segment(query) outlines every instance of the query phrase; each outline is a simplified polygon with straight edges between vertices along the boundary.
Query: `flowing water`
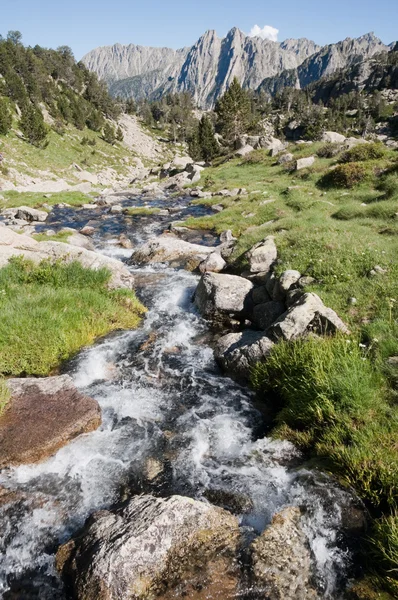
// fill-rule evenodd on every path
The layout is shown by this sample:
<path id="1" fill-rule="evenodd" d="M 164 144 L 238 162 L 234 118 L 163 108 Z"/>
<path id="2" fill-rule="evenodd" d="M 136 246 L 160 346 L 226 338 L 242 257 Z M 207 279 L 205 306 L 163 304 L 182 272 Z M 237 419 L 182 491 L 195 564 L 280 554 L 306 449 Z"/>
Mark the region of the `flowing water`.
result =
<path id="1" fill-rule="evenodd" d="M 110 506 L 136 493 L 149 492 L 162 495 L 176 493 L 200 499 L 220 500 L 223 505 L 236 507 L 243 532 L 248 542 L 264 530 L 274 514 L 287 506 L 296 505 L 304 508 L 304 522 L 315 565 L 315 579 L 322 598 L 336 598 L 350 568 L 350 554 L 341 531 L 344 514 L 351 501 L 350 495 L 322 474 L 306 469 L 298 452 L 289 442 L 267 439 L 261 414 L 255 409 L 251 392 L 223 376 L 215 364 L 210 344 L 211 333 L 190 302 L 199 278 L 191 273 L 156 265 L 134 270 L 139 294 L 149 310 L 141 327 L 137 330 L 112 335 L 80 353 L 66 368 L 80 390 L 97 399 L 103 411 L 103 423 L 99 430 L 78 438 L 44 463 L 4 471 L 0 476 L 0 485 L 13 492 L 0 510 L 2 529 L 0 544 L 0 595 L 4 598 L 63 599 L 64 593 L 54 567 L 54 554 L 58 545 L 78 530 L 93 511 Z M 94 218 L 98 231 L 95 241 L 99 251 L 123 259 L 132 253 L 113 244 L 115 235 L 126 231 L 136 244 L 163 229 L 166 220 L 156 217 L 130 218 L 67 210 L 53 212 L 51 228 L 66 224 L 78 228 Z M 189 212 L 181 202 L 176 207 Z"/>

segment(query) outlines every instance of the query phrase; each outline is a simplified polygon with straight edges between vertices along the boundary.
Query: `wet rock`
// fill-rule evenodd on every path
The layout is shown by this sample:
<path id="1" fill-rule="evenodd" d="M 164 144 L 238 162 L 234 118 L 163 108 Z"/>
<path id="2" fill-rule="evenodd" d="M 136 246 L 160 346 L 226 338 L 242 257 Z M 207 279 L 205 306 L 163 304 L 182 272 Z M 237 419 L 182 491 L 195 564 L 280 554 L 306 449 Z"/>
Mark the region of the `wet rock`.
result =
<path id="1" fill-rule="evenodd" d="M 242 381 L 248 380 L 250 376 L 250 370 L 254 365 L 268 356 L 273 346 L 273 342 L 262 332 L 257 332 L 249 330 L 245 330 L 244 332 L 232 333 L 222 337 L 217 341 L 214 351 L 216 360 L 227 374 L 233 378 Z"/>
<path id="2" fill-rule="evenodd" d="M 199 271 L 202 273 L 210 272 L 219 273 L 226 267 L 226 263 L 221 254 L 217 252 L 212 252 L 214 253 L 208 255 L 206 259 L 199 265 Z"/>
<path id="3" fill-rule="evenodd" d="M 167 262 L 177 266 L 187 267 L 193 270 L 198 267 L 200 263 L 204 261 L 208 255 L 214 253 L 214 247 L 208 247 L 187 242 L 169 234 L 165 234 L 149 240 L 134 251 L 129 263 L 135 263 L 142 264 Z"/>
<path id="4" fill-rule="evenodd" d="M 86 236 L 91 237 L 95 234 L 95 228 L 91 226 L 87 225 L 80 230 L 80 232 L 81 234 Z"/>
<path id="5" fill-rule="evenodd" d="M 109 288 L 125 288 L 132 289 L 134 282 L 134 278 L 125 265 L 120 261 L 86 249 L 72 246 L 66 243 L 51 241 L 38 242 L 30 237 L 25 235 L 18 234 L 5 227 L 0 238 L 0 267 L 6 265 L 9 259 L 13 256 L 22 256 L 36 263 L 48 258 L 51 262 L 61 259 L 67 262 L 78 261 L 83 267 L 95 270 L 102 268 L 107 268 L 111 273 L 111 277 L 109 283 Z"/>
<path id="6" fill-rule="evenodd" d="M 297 160 L 295 166 L 296 171 L 301 170 L 305 168 L 311 167 L 314 163 L 315 162 L 315 158 L 316 157 L 312 156 L 311 157 L 303 158 Z"/>
<path id="7" fill-rule="evenodd" d="M 271 524 L 260 537 L 255 540 L 252 545 L 252 552 L 253 574 L 256 586 L 267 600 L 316 600 L 318 595 L 311 585 L 311 579 L 312 573 L 310 552 L 307 540 L 301 526 L 301 514 L 298 508 L 290 507 L 275 515 Z"/>
<path id="8" fill-rule="evenodd" d="M 250 314 L 251 300 L 250 296 L 253 286 L 251 282 L 238 276 L 212 273 L 206 273 L 201 279 L 195 293 L 195 303 L 198 308 L 200 313 L 206 318 L 215 322 L 221 321 L 228 321 L 230 317 L 238 318 Z"/>
<path id="9" fill-rule="evenodd" d="M 131 598 L 138 600 L 159 597 L 182 597 L 201 583 L 199 589 L 215 583 L 214 578 L 221 559 L 224 570 L 232 576 L 236 569 L 235 557 L 239 535 L 238 520 L 226 511 L 192 499 L 176 496 L 165 499 L 148 496 L 134 497 L 125 507 L 115 512 L 101 511 L 93 515 L 88 521 L 82 534 L 61 547 L 57 554 L 57 566 L 63 577 L 70 584 L 74 597 L 80 600 L 117 600 Z"/>
<path id="10" fill-rule="evenodd" d="M 144 475 L 148 481 L 153 481 L 158 475 L 162 473 L 164 469 L 164 465 L 159 461 L 153 458 L 149 457 L 145 463 Z"/>
<path id="11" fill-rule="evenodd" d="M 204 494 L 204 497 L 212 504 L 225 509 L 232 513 L 232 514 L 239 515 L 251 512 L 254 509 L 253 502 L 250 497 L 244 494 L 230 490 L 218 489 L 207 489 Z"/>
<path id="12" fill-rule="evenodd" d="M 111 206 L 110 213 L 113 214 L 122 214 L 123 212 L 123 207 L 120 205 L 116 205 L 118 204 Z"/>
<path id="13" fill-rule="evenodd" d="M 120 246 L 126 249 L 130 249 L 134 246 L 133 245 L 131 241 L 127 236 L 127 235 L 123 233 L 119 235 L 118 242 L 119 246 Z"/>
<path id="14" fill-rule="evenodd" d="M 285 311 L 285 306 L 283 303 L 275 301 L 270 301 L 255 306 L 253 310 L 253 314 L 252 319 L 254 324 L 265 332 Z"/>
<path id="15" fill-rule="evenodd" d="M 289 341 L 303 336 L 311 332 L 320 334 L 329 333 L 334 333 L 337 331 L 348 334 L 349 332 L 348 328 L 333 310 L 324 306 L 320 298 L 315 293 L 306 293 L 285 313 L 270 327 L 269 334 L 272 338 L 283 339 Z"/>
<path id="16" fill-rule="evenodd" d="M 245 257 L 249 265 L 249 269 L 250 273 L 267 273 L 275 262 L 277 258 L 277 250 L 273 236 L 269 236 L 262 241 L 257 244 L 246 253 Z"/>
<path id="17" fill-rule="evenodd" d="M 66 375 L 41 379 L 30 378 L 22 379 L 9 379 L 7 383 L 11 393 L 11 397 L 3 414 L 0 418 L 0 468 L 37 462 L 46 459 L 77 436 L 97 429 L 101 423 L 101 411 L 97 402 L 93 399 L 84 395 L 77 390 L 69 376 Z"/>

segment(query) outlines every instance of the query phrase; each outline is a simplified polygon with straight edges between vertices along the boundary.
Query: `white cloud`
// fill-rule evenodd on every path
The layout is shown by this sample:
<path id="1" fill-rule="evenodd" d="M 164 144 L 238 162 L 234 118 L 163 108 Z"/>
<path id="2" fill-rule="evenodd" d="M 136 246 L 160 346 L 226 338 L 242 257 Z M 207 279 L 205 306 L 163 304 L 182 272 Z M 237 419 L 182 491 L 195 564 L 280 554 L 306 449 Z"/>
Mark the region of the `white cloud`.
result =
<path id="1" fill-rule="evenodd" d="M 261 28 L 256 24 L 251 30 L 249 34 L 250 37 L 254 37 L 256 36 L 260 37 L 265 40 L 265 39 L 273 41 L 278 41 L 278 36 L 279 30 L 271 26 L 267 25 Z"/>

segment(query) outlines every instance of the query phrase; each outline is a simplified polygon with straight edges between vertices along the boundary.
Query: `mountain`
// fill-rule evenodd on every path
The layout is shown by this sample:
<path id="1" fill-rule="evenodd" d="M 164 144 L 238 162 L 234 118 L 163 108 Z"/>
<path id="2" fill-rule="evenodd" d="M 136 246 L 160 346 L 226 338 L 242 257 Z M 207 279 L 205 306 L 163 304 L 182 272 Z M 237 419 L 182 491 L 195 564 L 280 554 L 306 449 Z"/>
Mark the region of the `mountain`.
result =
<path id="1" fill-rule="evenodd" d="M 370 33 L 355 39 L 347 38 L 343 41 L 323 47 L 303 61 L 297 68 L 290 69 L 283 71 L 275 77 L 266 77 L 258 88 L 273 95 L 285 87 L 293 87 L 301 89 L 321 79 L 339 71 L 360 63 L 379 53 L 389 51 L 390 47 L 386 45 L 372 33 Z"/>
<path id="2" fill-rule="evenodd" d="M 225 38 L 219 38 L 215 31 L 207 31 L 192 47 L 176 50 L 117 44 L 109 47 L 102 47 L 89 52 L 82 60 L 87 67 L 108 83 L 112 95 L 126 97 L 155 99 L 168 92 L 190 92 L 199 106 L 206 107 L 212 106 L 217 98 L 227 89 L 235 76 L 248 88 L 256 89 L 266 77 L 275 76 L 287 69 L 297 68 L 304 60 L 319 50 L 319 46 L 307 39 L 290 40 L 280 43 L 247 36 L 237 28 L 233 28 Z"/>
<path id="3" fill-rule="evenodd" d="M 248 36 L 235 27 L 224 38 L 219 38 L 215 31 L 207 31 L 192 47 L 177 50 L 118 44 L 93 50 L 83 57 L 83 63 L 109 84 L 111 95 L 123 97 L 158 99 L 166 93 L 189 92 L 200 107 L 207 108 L 212 107 L 219 96 L 223 94 L 236 76 L 246 88 L 274 93 L 285 86 L 300 88 L 342 69 L 367 59 L 378 53 L 390 50 L 372 32 L 356 39 L 347 38 L 343 41 L 322 47 L 307 39 L 288 39 L 281 43 Z"/>

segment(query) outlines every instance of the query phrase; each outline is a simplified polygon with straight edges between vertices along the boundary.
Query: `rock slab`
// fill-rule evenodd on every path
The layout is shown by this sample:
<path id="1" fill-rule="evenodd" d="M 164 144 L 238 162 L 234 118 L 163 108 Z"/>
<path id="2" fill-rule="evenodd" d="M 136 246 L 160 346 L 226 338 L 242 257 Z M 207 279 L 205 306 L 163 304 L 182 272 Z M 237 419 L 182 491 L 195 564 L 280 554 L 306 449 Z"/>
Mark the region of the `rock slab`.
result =
<path id="1" fill-rule="evenodd" d="M 40 379 L 33 378 L 19 379 L 9 379 L 7 383 L 11 393 L 11 397 L 4 413 L 0 418 L 0 468 L 38 462 L 47 458 L 80 434 L 91 432 L 99 427 L 101 423 L 101 411 L 97 401 L 79 392 L 68 375 Z"/>

